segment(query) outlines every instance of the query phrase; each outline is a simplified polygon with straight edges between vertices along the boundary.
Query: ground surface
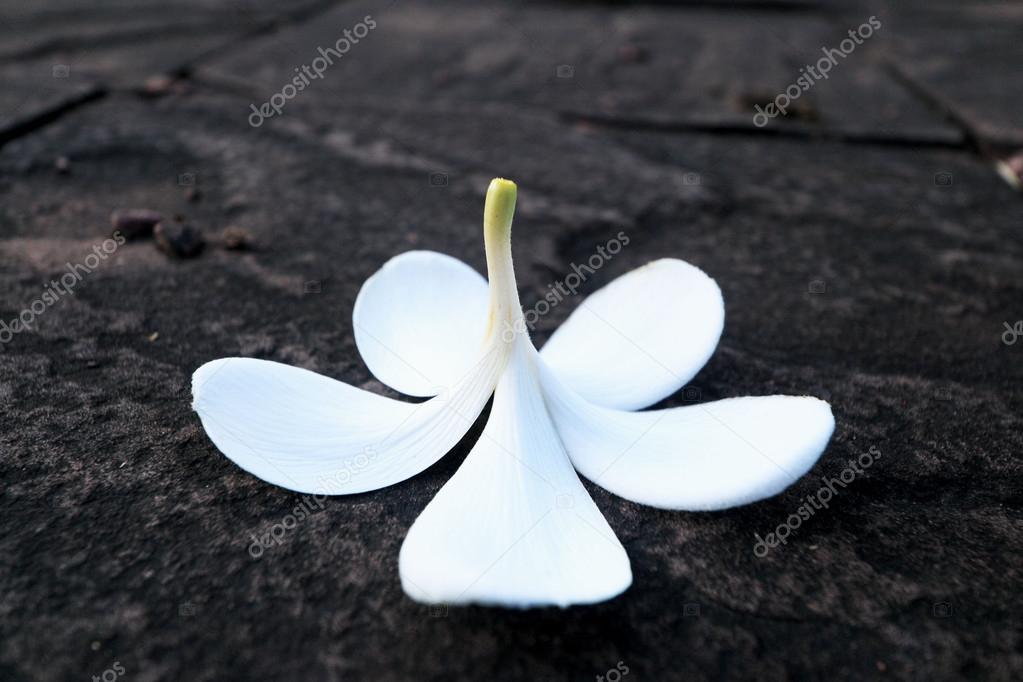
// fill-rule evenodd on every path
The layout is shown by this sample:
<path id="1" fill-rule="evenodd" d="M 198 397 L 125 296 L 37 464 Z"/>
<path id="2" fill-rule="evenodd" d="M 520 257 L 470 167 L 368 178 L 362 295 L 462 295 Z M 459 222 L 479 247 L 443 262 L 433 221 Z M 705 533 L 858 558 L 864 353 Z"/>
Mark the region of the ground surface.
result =
<path id="1" fill-rule="evenodd" d="M 1023 198 L 993 171 L 993 157 L 1023 146 L 1023 6 L 1007 2 L 694 2 L 679 4 L 289 3 L 187 0 L 81 6 L 69 0 L 27 3 L 4 0 L 0 29 L 0 319 L 9 323 L 108 235 L 111 210 L 139 206 L 182 217 L 204 231 L 210 244 L 198 258 L 172 261 L 147 240 L 125 244 L 0 349 L 0 680 L 143 679 L 425 679 L 592 680 L 623 663 L 631 680 L 793 679 L 1019 680 L 1023 675 L 1023 391 L 1023 343 L 1006 331 L 1023 316 Z M 513 246 L 525 305 L 622 229 L 631 244 L 584 286 L 586 293 L 652 258 L 686 258 L 715 277 L 724 291 L 728 318 L 719 350 L 689 388 L 664 404 L 751 394 L 812 394 L 831 400 L 838 424 L 833 442 L 814 470 L 784 494 L 760 504 L 713 514 L 666 513 L 634 505 L 587 484 L 632 559 L 636 582 L 624 596 L 596 607 L 518 612 L 478 608 L 431 610 L 403 596 L 396 559 L 407 528 L 464 457 L 472 439 L 421 475 L 385 491 L 329 501 L 256 561 L 249 556 L 250 538 L 280 522 L 301 499 L 244 473 L 215 451 L 190 408 L 190 373 L 209 359 L 240 354 L 290 363 L 380 391 L 354 350 L 350 311 L 361 283 L 390 256 L 413 247 L 446 251 L 482 269 L 481 202 L 487 181 L 499 174 L 519 181 L 521 198 Z M 883 28 L 801 98 L 796 113 L 758 129 L 752 106 L 765 104 L 872 14 Z M 850 459 L 874 448 L 882 458 L 764 559 L 754 555 L 754 535 L 771 532 Z M 248 115 L 366 14 L 378 26 L 318 80 L 256 129 Z M 255 250 L 226 251 L 216 238 L 231 223 L 250 232 Z M 542 319 L 536 338 L 542 341 L 579 303 L 571 298 Z"/>

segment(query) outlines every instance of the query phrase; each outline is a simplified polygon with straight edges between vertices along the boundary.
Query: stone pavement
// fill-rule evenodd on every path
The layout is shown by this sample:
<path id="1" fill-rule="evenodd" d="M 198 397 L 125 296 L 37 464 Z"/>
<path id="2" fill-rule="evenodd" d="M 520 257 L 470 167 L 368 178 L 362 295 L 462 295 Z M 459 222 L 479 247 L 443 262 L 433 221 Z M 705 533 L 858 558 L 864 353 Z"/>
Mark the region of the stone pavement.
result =
<path id="1" fill-rule="evenodd" d="M 1023 148 L 1023 6 L 991 1 L 824 2 L 731 0 L 645 3 L 298 2 L 183 0 L 99 4 L 1 1 L 0 12 L 0 321 L 10 322 L 109 236 L 112 210 L 147 207 L 198 227 L 208 244 L 195 259 L 171 259 L 146 239 L 124 243 L 0 350 L 0 680 L 438 679 L 591 680 L 627 666 L 626 680 L 1017 680 L 1023 677 L 1023 416 L 1023 341 L 1010 331 L 1023 316 L 1023 197 L 995 172 L 995 161 Z M 398 581 L 397 554 L 407 528 L 466 455 L 481 424 L 452 453 L 419 476 L 384 491 L 327 501 L 257 559 L 250 557 L 251 538 L 280 522 L 303 498 L 247 475 L 214 450 L 190 408 L 190 373 L 210 358 L 244 355 L 287 362 L 394 396 L 371 377 L 354 348 L 350 312 L 360 286 L 388 257 L 413 247 L 443 251 L 484 269 L 480 223 L 485 184 L 500 174 L 521 187 L 513 244 L 525 306 L 622 229 L 631 244 L 584 285 L 584 294 L 658 256 L 682 257 L 716 277 L 728 312 L 721 347 L 689 387 L 662 405 L 751 394 L 811 394 L 830 400 L 838 423 L 832 444 L 811 473 L 771 501 L 711 514 L 670 513 L 636 505 L 586 484 L 630 555 L 636 580 L 623 596 L 599 606 L 517 612 L 483 608 L 428 608 L 406 599 Z M 879 451 L 877 462 L 766 558 L 755 556 L 753 535 L 770 533 L 853 457 Z M 754 115 L 872 15 L 882 26 L 795 101 L 788 115 L 757 126 Z M 377 27 L 270 117 L 251 117 L 340 35 L 369 15 Z M 534 337 L 541 343 L 580 301 L 575 297 L 544 316 Z M 248 233 L 250 250 L 225 250 L 220 231 L 233 224 Z"/>

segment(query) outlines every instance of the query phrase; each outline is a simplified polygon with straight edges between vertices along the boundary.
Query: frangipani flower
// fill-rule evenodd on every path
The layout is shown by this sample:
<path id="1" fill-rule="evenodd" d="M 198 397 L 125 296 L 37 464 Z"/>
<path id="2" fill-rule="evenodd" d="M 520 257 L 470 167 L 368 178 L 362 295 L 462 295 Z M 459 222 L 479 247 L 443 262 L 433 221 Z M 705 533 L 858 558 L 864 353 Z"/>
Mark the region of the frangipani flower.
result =
<path id="1" fill-rule="evenodd" d="M 438 253 L 417 250 L 394 257 L 366 282 L 357 298 L 353 315 L 356 344 L 373 375 L 397 391 L 430 399 L 418 404 L 393 400 L 299 368 L 257 359 L 225 358 L 202 365 L 193 376 L 193 406 L 216 447 L 245 470 L 269 482 L 302 493 L 342 495 L 375 490 L 406 480 L 438 461 L 465 435 L 493 394 L 493 406 L 482 434 L 461 466 L 412 525 L 399 554 L 399 572 L 404 591 L 414 599 L 432 603 L 479 603 L 518 607 L 594 603 L 616 596 L 633 580 L 627 554 L 575 473 L 631 501 L 672 510 L 715 510 L 757 501 L 782 491 L 815 464 L 835 425 L 828 403 L 809 397 L 745 397 L 667 409 L 636 412 L 676 392 L 699 370 L 713 352 L 722 331 L 724 312 L 719 286 L 700 269 L 676 259 L 661 259 L 624 275 L 586 299 L 538 353 L 529 338 L 517 292 L 510 249 L 510 232 L 517 191 L 514 183 L 496 178 L 488 189 L 484 214 L 484 234 L 489 283 L 465 263 Z"/>

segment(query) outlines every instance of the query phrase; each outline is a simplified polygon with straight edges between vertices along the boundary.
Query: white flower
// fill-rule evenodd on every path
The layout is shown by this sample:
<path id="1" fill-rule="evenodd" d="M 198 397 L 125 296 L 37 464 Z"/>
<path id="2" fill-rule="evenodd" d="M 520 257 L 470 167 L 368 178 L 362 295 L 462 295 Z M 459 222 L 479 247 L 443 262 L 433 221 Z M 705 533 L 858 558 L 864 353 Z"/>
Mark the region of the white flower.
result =
<path id="1" fill-rule="evenodd" d="M 213 443 L 240 467 L 267 481 L 297 492 L 340 495 L 370 491 L 403 481 L 434 464 L 461 440 L 494 394 L 489 422 L 464 462 L 412 525 L 400 551 L 399 570 L 403 588 L 413 599 L 433 603 L 477 603 L 524 607 L 602 602 L 624 591 L 633 579 L 627 554 L 575 473 L 634 502 L 675 510 L 714 510 L 752 502 L 780 492 L 813 466 L 832 434 L 834 423 L 829 404 L 811 397 L 744 397 L 669 409 L 635 412 L 676 392 L 701 368 L 715 348 L 723 326 L 723 303 L 718 285 L 700 269 L 676 259 L 661 259 L 622 276 L 584 301 L 538 353 L 526 331 L 512 267 L 510 233 L 517 187 L 506 179 L 492 181 L 485 205 L 484 232 L 489 283 L 465 263 L 435 252 L 417 251 L 395 256 L 363 285 L 353 313 L 356 344 L 372 373 L 391 388 L 413 396 L 436 396 L 420 404 L 392 400 L 300 368 L 248 358 L 224 358 L 201 366 L 193 376 L 193 405 Z"/>

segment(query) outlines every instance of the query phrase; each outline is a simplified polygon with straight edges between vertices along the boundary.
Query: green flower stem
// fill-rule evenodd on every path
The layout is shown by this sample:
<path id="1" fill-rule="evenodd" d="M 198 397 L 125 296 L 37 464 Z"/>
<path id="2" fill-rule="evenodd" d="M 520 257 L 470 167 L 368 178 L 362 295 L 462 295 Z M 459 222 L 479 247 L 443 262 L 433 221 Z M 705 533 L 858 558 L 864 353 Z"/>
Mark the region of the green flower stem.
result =
<path id="1" fill-rule="evenodd" d="M 495 335 L 507 342 L 519 333 L 526 333 L 518 295 L 512 260 L 510 240 L 517 194 L 516 183 L 504 179 L 496 178 L 491 182 L 487 192 L 484 211 L 484 236 L 489 280 L 490 306 L 488 321 L 488 337 Z"/>

